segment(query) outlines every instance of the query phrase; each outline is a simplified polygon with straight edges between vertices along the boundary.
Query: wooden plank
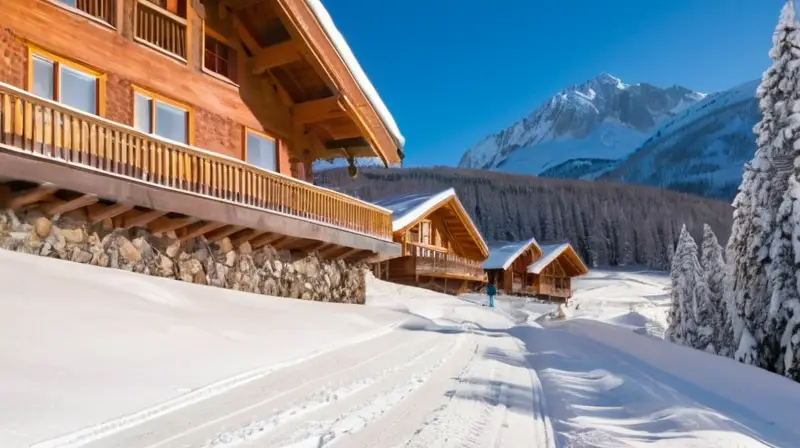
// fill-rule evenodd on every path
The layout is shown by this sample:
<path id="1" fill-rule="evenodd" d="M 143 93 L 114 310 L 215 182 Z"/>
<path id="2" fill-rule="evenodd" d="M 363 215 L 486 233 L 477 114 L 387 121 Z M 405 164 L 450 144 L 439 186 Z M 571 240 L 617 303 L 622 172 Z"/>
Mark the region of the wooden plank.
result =
<path id="1" fill-rule="evenodd" d="M 57 187 L 46 185 L 42 185 L 37 187 L 30 189 L 13 193 L 6 203 L 3 207 L 12 210 L 17 210 L 28 205 L 30 205 L 48 198 L 58 191 Z"/>
<path id="2" fill-rule="evenodd" d="M 66 202 L 60 202 L 44 205 L 41 207 L 45 214 L 49 215 L 53 215 L 67 213 L 98 202 L 99 198 L 93 195 L 84 195 Z"/>
<path id="3" fill-rule="evenodd" d="M 267 245 L 271 245 L 275 242 L 286 237 L 283 235 L 273 233 L 269 233 L 255 238 L 250 241 L 251 247 L 254 249 L 259 249 Z"/>
<path id="4" fill-rule="evenodd" d="M 184 242 L 225 226 L 227 224 L 211 221 L 201 222 L 193 224 L 185 229 L 186 232 L 178 239 L 182 242 Z"/>
<path id="5" fill-rule="evenodd" d="M 88 219 L 92 223 L 98 223 L 108 219 L 116 217 L 133 209 L 133 205 L 122 203 L 118 203 L 112 205 L 106 206 L 99 204 L 90 205 L 87 210 Z"/>

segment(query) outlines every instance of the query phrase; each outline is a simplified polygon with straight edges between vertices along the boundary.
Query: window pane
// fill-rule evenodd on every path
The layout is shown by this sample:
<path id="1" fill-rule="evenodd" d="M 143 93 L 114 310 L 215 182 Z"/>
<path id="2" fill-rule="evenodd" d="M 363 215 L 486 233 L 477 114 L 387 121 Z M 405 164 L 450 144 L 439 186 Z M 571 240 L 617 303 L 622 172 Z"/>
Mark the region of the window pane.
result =
<path id="1" fill-rule="evenodd" d="M 252 164 L 266 170 L 273 171 L 277 171 L 276 162 L 276 145 L 274 140 L 270 139 L 248 132 L 247 137 L 247 161 Z"/>
<path id="2" fill-rule="evenodd" d="M 134 115 L 134 128 L 140 131 L 148 133 L 152 133 L 152 129 L 150 128 L 151 118 L 151 102 L 152 100 L 138 93 L 135 94 Z"/>
<path id="3" fill-rule="evenodd" d="M 58 0 L 59 2 L 67 5 L 73 7 L 77 7 L 77 0 Z"/>
<path id="4" fill-rule="evenodd" d="M 96 112 L 96 95 L 97 91 L 96 84 L 97 80 L 94 76 L 88 75 L 77 71 L 67 67 L 62 66 L 61 71 L 60 102 L 69 106 L 85 112 L 95 114 Z"/>
<path id="5" fill-rule="evenodd" d="M 187 111 L 156 100 L 155 134 L 171 140 L 183 143 L 187 143 Z"/>
<path id="6" fill-rule="evenodd" d="M 54 98 L 54 71 L 53 62 L 37 56 L 33 56 L 33 94 L 42 97 L 53 100 Z"/>

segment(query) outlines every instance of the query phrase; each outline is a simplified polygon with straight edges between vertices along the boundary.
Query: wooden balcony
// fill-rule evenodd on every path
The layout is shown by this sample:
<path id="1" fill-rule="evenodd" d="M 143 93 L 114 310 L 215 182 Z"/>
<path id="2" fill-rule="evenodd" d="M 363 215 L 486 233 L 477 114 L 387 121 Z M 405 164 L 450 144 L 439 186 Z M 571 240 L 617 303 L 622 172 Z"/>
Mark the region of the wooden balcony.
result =
<path id="1" fill-rule="evenodd" d="M 155 4 L 149 0 L 137 0 L 135 19 L 135 38 L 139 42 L 165 52 L 180 59 L 185 61 L 187 56 L 187 20 Z"/>
<path id="2" fill-rule="evenodd" d="M 72 10 L 76 10 L 90 18 L 97 19 L 110 25 L 116 28 L 116 10 L 117 0 L 50 0 L 58 5 Z"/>
<path id="3" fill-rule="evenodd" d="M 429 246 L 406 242 L 406 256 L 415 256 L 416 274 L 434 277 L 441 277 L 462 279 L 486 282 L 486 274 L 482 266 L 482 262 L 467 259 Z"/>
<path id="4" fill-rule="evenodd" d="M 162 139 L 93 115 L 86 114 L 7 85 L 0 83 L 0 148 L 36 161 L 14 168 L 7 157 L 0 161 L 0 177 L 36 182 L 64 183 L 60 187 L 102 196 L 116 194 L 143 206 L 215 220 L 320 241 L 329 241 L 343 233 L 360 235 L 373 242 L 350 239 L 336 242 L 344 247 L 359 247 L 376 252 L 400 254 L 399 246 L 392 242 L 390 211 L 339 193 L 250 165 L 243 161 Z M 66 175 L 64 168 L 48 168 L 45 164 L 86 171 L 96 175 Z M 22 177 L 25 166 L 31 174 Z M 134 195 L 132 183 L 139 189 Z M 123 182 L 114 183 L 109 177 Z"/>

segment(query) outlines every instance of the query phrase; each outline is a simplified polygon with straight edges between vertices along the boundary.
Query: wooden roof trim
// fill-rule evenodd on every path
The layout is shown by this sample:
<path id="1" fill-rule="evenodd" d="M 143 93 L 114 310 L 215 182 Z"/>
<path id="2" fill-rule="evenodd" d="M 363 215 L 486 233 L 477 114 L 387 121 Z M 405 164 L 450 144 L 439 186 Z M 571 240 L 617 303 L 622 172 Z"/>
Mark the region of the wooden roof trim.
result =
<path id="1" fill-rule="evenodd" d="M 277 0 L 278 9 L 297 31 L 304 42 L 308 47 L 327 77 L 335 84 L 350 112 L 354 117 L 357 125 L 366 135 L 372 146 L 385 165 L 401 163 L 398 153 L 398 147 L 388 128 L 356 80 L 313 12 L 305 0 Z"/>
<path id="2" fill-rule="evenodd" d="M 477 228 L 456 196 L 452 195 L 445 198 L 430 208 L 427 212 L 393 233 L 398 234 L 403 234 L 409 229 L 417 224 L 441 208 L 448 204 L 452 205 L 455 213 L 474 240 L 484 259 L 488 258 L 489 254 L 488 246 Z"/>

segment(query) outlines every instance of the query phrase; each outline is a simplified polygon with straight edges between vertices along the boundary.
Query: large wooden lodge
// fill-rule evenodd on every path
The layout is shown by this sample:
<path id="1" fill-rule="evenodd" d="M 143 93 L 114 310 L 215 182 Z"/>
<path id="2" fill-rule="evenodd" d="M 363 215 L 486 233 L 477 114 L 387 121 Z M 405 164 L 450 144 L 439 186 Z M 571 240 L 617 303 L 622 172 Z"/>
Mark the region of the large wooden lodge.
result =
<path id="1" fill-rule="evenodd" d="M 497 280 L 503 290 L 569 298 L 571 277 L 587 270 L 570 246 L 544 250 L 534 240 L 498 254 L 491 251 L 452 189 L 445 192 L 392 199 L 371 203 L 312 184 L 311 166 L 317 160 L 345 159 L 355 171 L 355 157 L 378 158 L 386 166 L 402 163 L 404 137 L 319 0 L 0 0 L 0 208 L 13 210 L 39 205 L 47 214 L 83 213 L 88 222 L 129 229 L 142 226 L 155 234 L 174 232 L 182 241 L 201 236 L 212 243 L 228 238 L 234 246 L 271 247 L 302 253 L 317 253 L 320 259 L 372 263 L 377 277 L 452 293 L 464 292 Z"/>
<path id="2" fill-rule="evenodd" d="M 213 242 L 228 236 L 236 246 L 248 241 L 255 249 L 268 244 L 280 249 L 318 252 L 322 258 L 352 261 L 384 259 L 400 255 L 401 247 L 394 242 L 390 210 L 311 184 L 311 163 L 319 159 L 374 157 L 389 165 L 402 161 L 402 135 L 319 0 L 0 0 L 0 207 L 14 209 L 44 202 L 50 212 L 86 211 L 92 223 L 111 219 L 115 227 L 147 227 L 154 233 L 174 231 L 183 238 L 202 236 Z"/>

